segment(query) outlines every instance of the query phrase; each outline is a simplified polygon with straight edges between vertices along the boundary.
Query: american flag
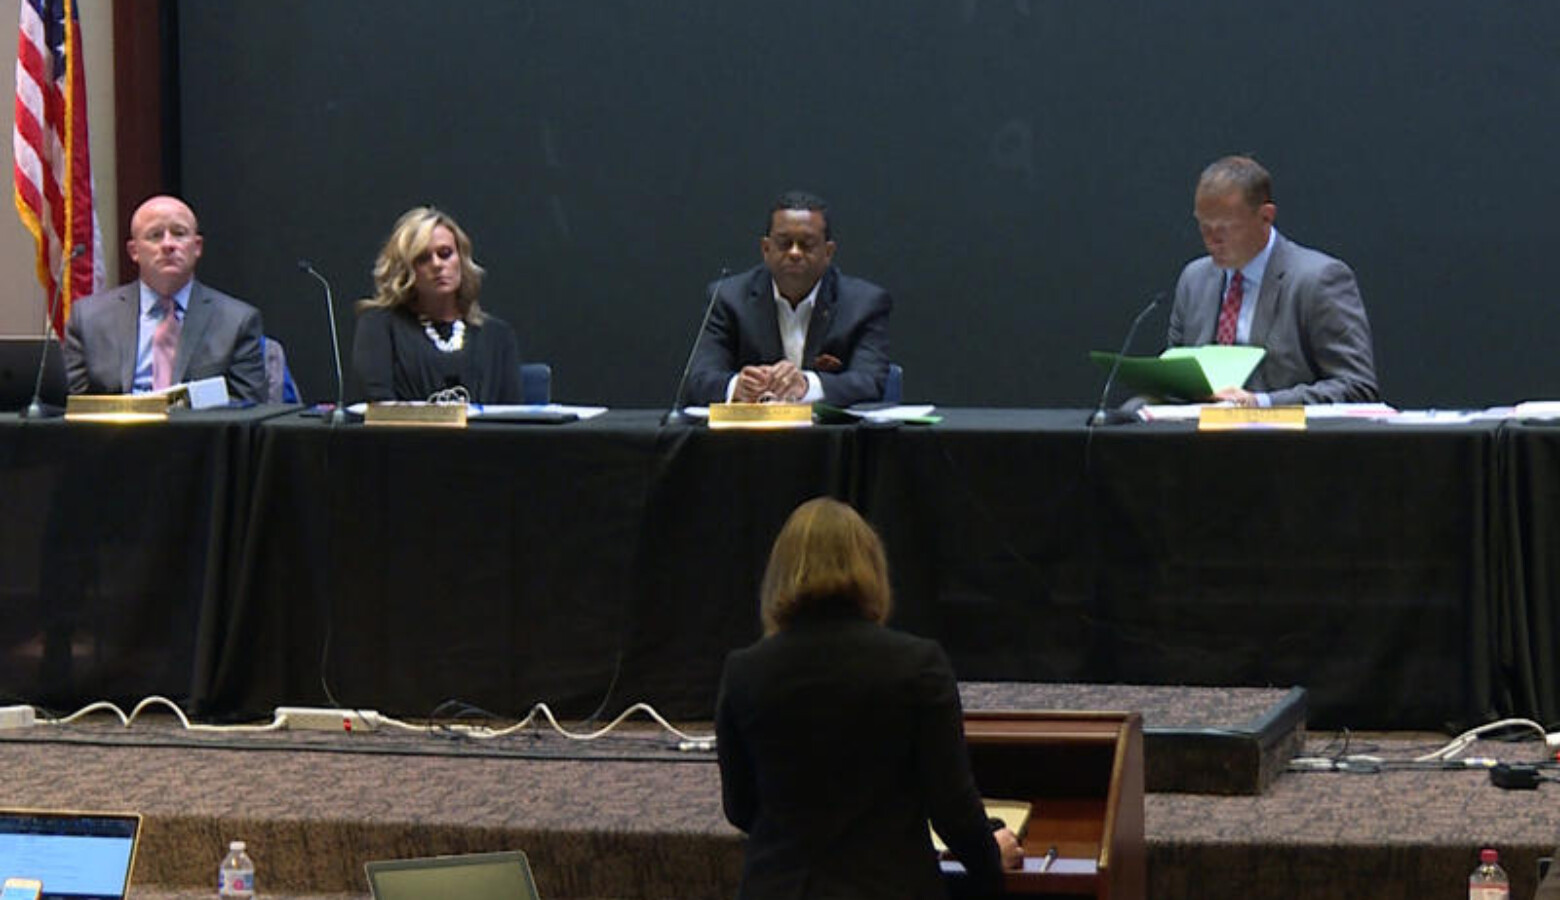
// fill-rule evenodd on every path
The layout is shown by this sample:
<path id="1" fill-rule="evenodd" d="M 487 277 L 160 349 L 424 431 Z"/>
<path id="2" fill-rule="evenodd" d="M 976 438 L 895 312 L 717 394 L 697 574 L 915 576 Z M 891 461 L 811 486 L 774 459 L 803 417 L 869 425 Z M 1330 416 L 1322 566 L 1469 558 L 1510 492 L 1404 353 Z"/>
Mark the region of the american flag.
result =
<path id="1" fill-rule="evenodd" d="M 18 44 L 14 136 L 14 199 L 19 216 L 36 241 L 36 275 L 48 298 L 54 298 L 63 263 L 69 263 L 69 272 L 50 326 L 61 336 L 73 300 L 103 289 L 106 279 L 94 201 L 89 149 L 85 79 L 80 29 L 74 0 L 21 0 Z"/>

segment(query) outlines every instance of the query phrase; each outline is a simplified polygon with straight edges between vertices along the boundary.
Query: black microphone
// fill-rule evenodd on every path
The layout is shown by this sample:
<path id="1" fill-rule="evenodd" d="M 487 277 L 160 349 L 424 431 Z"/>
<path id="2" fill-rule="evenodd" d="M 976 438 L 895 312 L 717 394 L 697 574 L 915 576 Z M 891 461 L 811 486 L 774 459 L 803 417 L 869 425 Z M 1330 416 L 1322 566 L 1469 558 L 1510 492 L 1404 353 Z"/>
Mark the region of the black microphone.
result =
<path id="1" fill-rule="evenodd" d="M 46 416 L 41 400 L 41 390 L 47 362 L 50 338 L 52 334 L 56 311 L 75 260 L 86 252 L 85 244 L 76 244 L 67 258 L 62 262 L 60 274 L 55 290 L 50 298 L 46 315 L 38 369 L 36 375 L 34 392 L 30 403 L 20 416 L 24 419 L 40 419 Z"/>
<path id="2" fill-rule="evenodd" d="M 327 420 L 332 426 L 345 424 L 347 420 L 341 358 L 332 290 L 328 280 L 315 270 L 311 263 L 305 259 L 300 259 L 297 264 L 299 269 L 307 273 L 320 282 L 324 289 L 332 344 L 332 357 L 337 387 L 337 396 L 335 406 Z"/>
<path id="3" fill-rule="evenodd" d="M 687 381 L 691 372 L 691 367 L 708 321 L 711 315 L 721 282 L 729 275 L 729 269 L 723 266 L 711 287 L 710 292 L 695 338 L 678 383 L 671 410 L 663 419 L 662 424 L 685 420 L 683 413 L 683 401 Z"/>
<path id="4" fill-rule="evenodd" d="M 1118 424 L 1134 420 L 1136 416 L 1117 410 L 1107 410 L 1108 395 L 1113 386 L 1123 357 L 1127 352 L 1138 328 L 1147 316 L 1165 299 L 1166 294 L 1163 290 L 1154 295 L 1147 305 L 1139 312 L 1130 325 L 1120 350 L 1113 362 L 1108 374 L 1095 409 L 1088 419 L 1086 424 L 1092 427 L 1107 424 Z"/>

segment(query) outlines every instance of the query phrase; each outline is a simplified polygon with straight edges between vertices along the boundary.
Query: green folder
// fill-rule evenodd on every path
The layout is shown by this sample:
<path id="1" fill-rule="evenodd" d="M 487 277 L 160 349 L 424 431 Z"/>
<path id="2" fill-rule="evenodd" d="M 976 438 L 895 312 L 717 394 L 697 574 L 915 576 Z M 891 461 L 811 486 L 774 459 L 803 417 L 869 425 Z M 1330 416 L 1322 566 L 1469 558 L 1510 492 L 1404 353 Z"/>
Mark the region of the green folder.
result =
<path id="1" fill-rule="evenodd" d="M 1117 378 L 1135 389 L 1151 395 L 1196 401 L 1208 398 L 1214 391 L 1229 387 L 1242 387 L 1266 353 L 1263 347 L 1236 345 L 1206 345 L 1198 347 L 1176 347 L 1167 349 L 1158 357 L 1119 356 L 1120 362 Z M 1108 371 L 1118 358 L 1118 354 L 1104 351 L 1090 351 L 1090 359 Z"/>

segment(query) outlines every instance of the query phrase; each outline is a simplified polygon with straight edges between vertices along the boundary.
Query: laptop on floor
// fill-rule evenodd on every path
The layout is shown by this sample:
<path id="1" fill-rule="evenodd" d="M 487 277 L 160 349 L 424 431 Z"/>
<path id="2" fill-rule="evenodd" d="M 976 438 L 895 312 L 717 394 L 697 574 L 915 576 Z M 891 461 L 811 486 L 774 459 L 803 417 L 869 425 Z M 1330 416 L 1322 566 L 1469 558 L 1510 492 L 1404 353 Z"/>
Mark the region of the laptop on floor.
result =
<path id="1" fill-rule="evenodd" d="M 539 900 L 526 854 L 519 851 L 498 852 L 413 859 L 366 862 L 365 869 L 374 900 L 427 900 L 431 898 L 458 898 L 462 900 Z"/>
<path id="2" fill-rule="evenodd" d="M 123 900 L 128 891 L 140 836 L 142 819 L 140 814 L 68 811 L 0 810 L 0 881 L 12 877 L 34 879 L 42 882 L 41 900 Z"/>
<path id="3" fill-rule="evenodd" d="M 44 358 L 44 375 L 41 393 L 42 403 L 63 407 L 66 401 L 67 381 L 61 348 L 56 340 L 34 337 L 0 337 L 0 412 L 15 412 L 25 409 L 31 401 L 37 377 L 40 358 Z"/>

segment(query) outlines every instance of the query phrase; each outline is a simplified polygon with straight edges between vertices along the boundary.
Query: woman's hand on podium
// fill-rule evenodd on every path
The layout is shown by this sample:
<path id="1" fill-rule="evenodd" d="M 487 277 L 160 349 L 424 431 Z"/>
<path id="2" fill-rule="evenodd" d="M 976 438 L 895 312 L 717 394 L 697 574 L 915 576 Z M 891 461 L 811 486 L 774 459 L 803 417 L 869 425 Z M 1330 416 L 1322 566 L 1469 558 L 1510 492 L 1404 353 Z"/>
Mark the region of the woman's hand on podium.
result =
<path id="1" fill-rule="evenodd" d="M 1006 827 L 994 830 L 993 835 L 998 845 L 1003 867 L 1007 869 L 1018 869 L 1022 867 L 1024 858 L 1024 853 L 1016 835 Z"/>

